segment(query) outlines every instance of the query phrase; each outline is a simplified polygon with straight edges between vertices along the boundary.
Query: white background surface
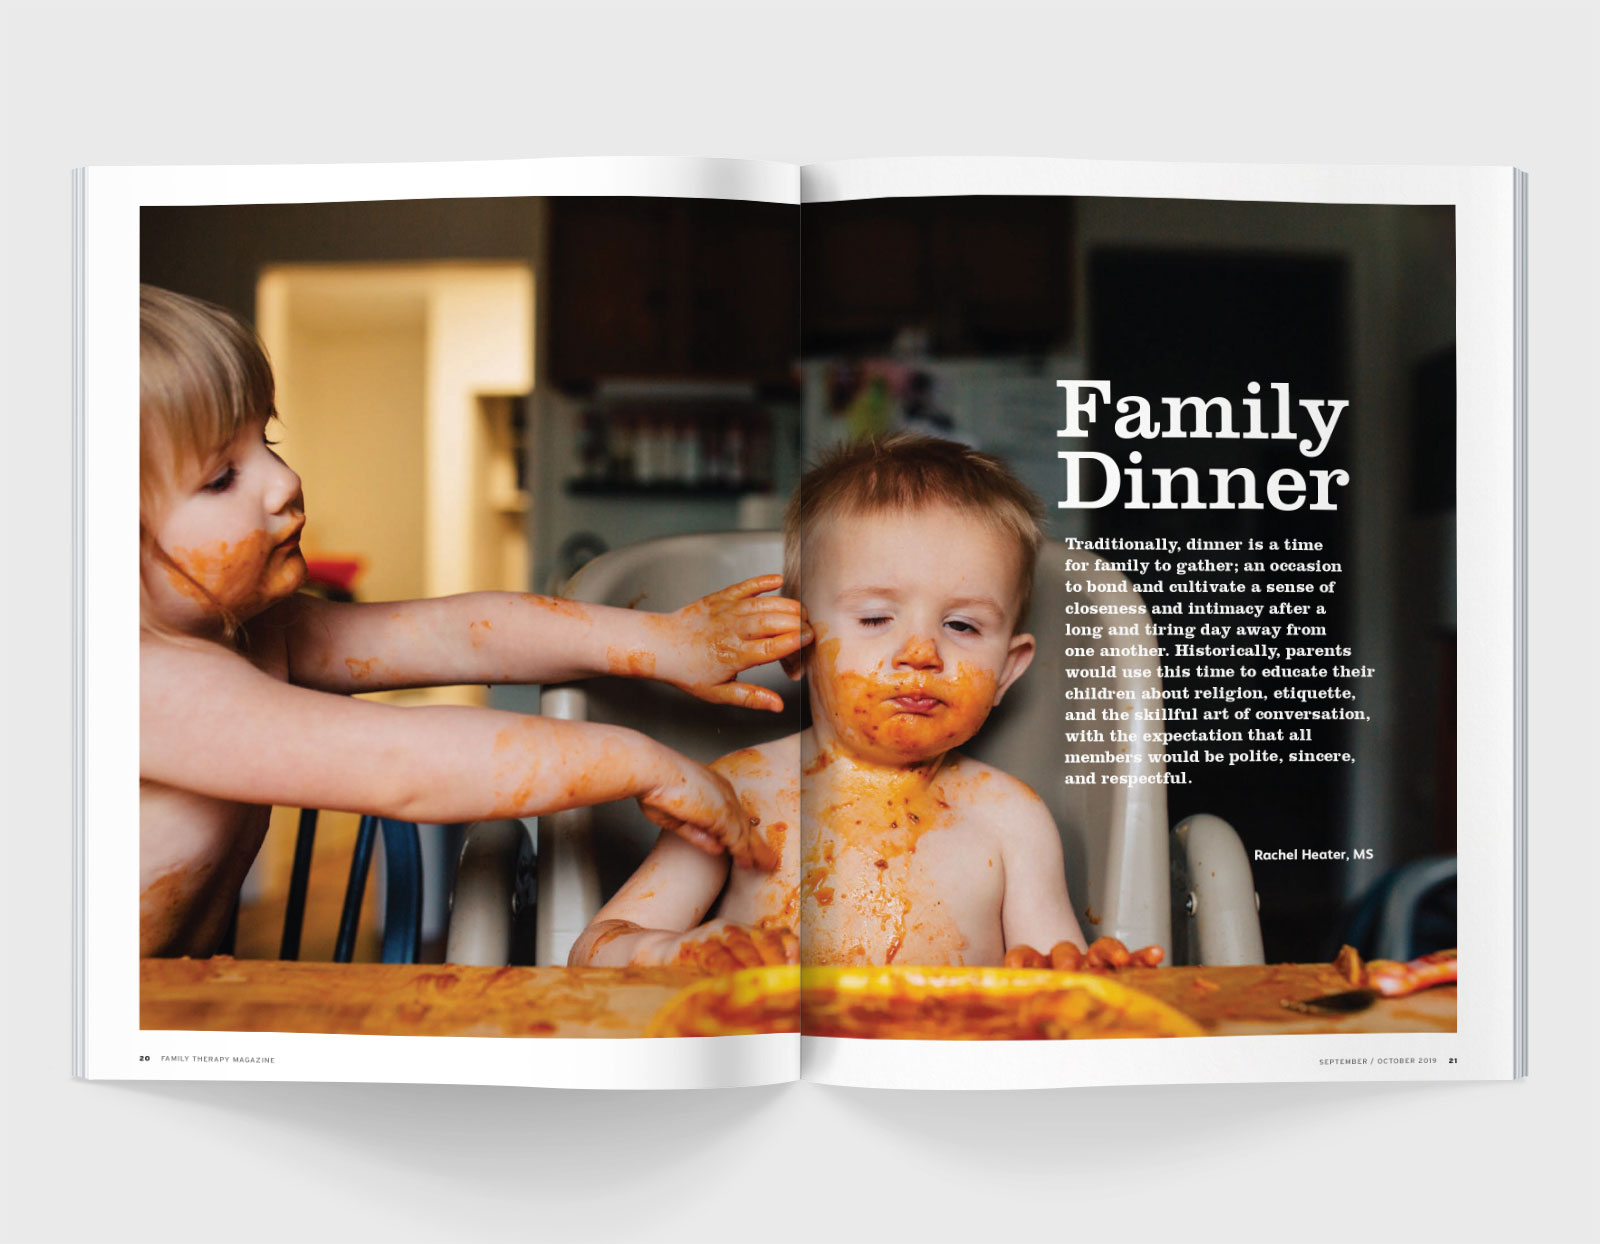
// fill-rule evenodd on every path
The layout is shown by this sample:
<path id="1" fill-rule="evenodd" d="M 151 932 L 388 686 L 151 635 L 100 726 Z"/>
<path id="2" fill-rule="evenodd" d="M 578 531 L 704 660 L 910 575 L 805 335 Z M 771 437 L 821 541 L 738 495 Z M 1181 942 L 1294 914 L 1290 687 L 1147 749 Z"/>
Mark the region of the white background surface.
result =
<path id="1" fill-rule="evenodd" d="M 22 1239 L 423 1238 L 829 1238 L 1594 1238 L 1594 897 L 1593 739 L 1594 392 L 1597 184 L 1596 22 L 1592 5 L 1138 5 L 1097 12 L 1059 6 L 907 6 L 486 8 L 324 5 L 8 8 L 0 31 L 4 199 L 5 624 L 12 674 L 6 721 L 7 863 L 3 1210 L 8 1233 Z M 1191 1087 L 962 1095 L 847 1091 L 804 1085 L 741 1092 L 620 1094 L 290 1085 L 86 1085 L 69 1081 L 69 169 L 76 164 L 457 159 L 560 154 L 712 154 L 801 161 L 885 154 L 1002 154 L 1175 160 L 1517 164 L 1531 172 L 1533 1078 L 1521 1084 Z"/>

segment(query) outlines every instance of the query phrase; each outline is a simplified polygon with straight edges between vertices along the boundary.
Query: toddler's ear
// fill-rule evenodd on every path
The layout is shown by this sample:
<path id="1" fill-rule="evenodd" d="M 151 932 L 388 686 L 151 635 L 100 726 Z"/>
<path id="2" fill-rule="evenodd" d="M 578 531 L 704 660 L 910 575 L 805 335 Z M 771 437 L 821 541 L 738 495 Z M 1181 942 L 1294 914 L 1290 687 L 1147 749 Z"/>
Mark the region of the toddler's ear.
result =
<path id="1" fill-rule="evenodd" d="M 1005 693 L 1030 665 L 1036 650 L 1035 638 L 1030 634 L 1017 634 L 1012 637 L 1007 657 L 1001 669 L 995 696 L 994 704 L 999 705 Z"/>

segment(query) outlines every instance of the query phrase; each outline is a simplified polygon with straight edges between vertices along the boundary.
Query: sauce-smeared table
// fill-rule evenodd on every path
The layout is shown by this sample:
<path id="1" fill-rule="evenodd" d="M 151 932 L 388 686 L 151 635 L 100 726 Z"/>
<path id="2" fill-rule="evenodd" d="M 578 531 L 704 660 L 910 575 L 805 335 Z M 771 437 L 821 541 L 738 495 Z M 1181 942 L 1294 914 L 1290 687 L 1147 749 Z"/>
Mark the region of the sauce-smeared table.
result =
<path id="1" fill-rule="evenodd" d="M 141 961 L 141 1027 L 148 1030 L 263 1031 L 389 1035 L 633 1037 L 642 1036 L 653 1015 L 680 989 L 699 977 L 681 968 L 549 968 L 305 963 L 219 958 Z M 1365 1012 L 1324 1017 L 1296 1013 L 1279 1005 L 1282 998 L 1304 999 L 1349 988 L 1332 966 L 1288 964 L 1259 967 L 1214 967 L 1128 970 L 1118 978 L 1187 1014 L 1213 1035 L 1350 1032 L 1455 1031 L 1457 990 L 1451 985 L 1400 999 L 1381 1000 Z"/>

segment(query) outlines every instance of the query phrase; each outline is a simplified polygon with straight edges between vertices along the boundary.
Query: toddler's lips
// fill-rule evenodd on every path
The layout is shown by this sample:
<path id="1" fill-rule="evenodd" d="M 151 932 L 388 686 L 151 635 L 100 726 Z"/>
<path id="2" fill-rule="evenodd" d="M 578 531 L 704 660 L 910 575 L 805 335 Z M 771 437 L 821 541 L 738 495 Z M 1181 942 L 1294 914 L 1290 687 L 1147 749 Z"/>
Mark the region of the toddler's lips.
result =
<path id="1" fill-rule="evenodd" d="M 918 693 L 912 693 L 891 698 L 890 702 L 902 711 L 920 715 L 927 715 L 942 705 L 942 701 L 932 696 Z"/>

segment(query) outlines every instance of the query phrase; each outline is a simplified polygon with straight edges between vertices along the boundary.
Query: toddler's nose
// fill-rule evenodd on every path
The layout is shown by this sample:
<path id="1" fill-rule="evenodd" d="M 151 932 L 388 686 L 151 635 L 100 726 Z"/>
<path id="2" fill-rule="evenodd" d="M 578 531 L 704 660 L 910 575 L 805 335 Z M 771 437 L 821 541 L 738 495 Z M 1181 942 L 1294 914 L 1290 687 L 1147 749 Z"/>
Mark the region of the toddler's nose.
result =
<path id="1" fill-rule="evenodd" d="M 931 637 L 923 636 L 915 636 L 908 639 L 894 659 L 894 665 L 899 668 L 942 670 L 942 662 L 937 645 Z"/>
<path id="2" fill-rule="evenodd" d="M 302 483 L 297 473 L 285 463 L 280 460 L 276 464 L 274 473 L 268 492 L 267 501 L 272 513 L 279 513 L 285 510 L 303 510 Z"/>

